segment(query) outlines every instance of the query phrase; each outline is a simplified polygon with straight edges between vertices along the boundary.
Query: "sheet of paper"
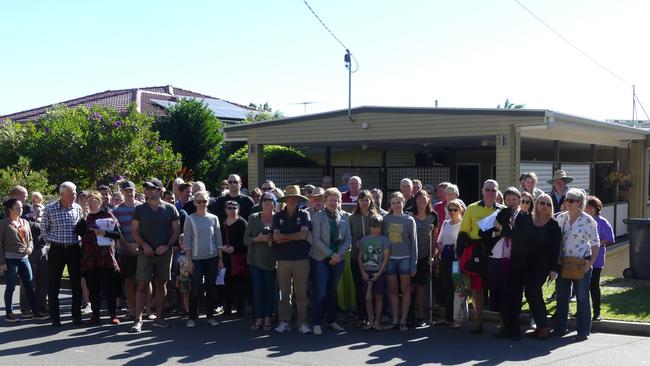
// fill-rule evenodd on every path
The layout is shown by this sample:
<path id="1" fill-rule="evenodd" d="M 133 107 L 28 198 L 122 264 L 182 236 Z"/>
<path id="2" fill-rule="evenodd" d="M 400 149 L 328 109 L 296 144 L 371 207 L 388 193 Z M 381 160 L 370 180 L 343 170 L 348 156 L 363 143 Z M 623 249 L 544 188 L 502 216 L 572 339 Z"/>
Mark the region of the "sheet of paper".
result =
<path id="1" fill-rule="evenodd" d="M 114 231 L 116 224 L 114 219 L 110 218 L 104 219 L 97 219 L 95 222 L 97 229 L 107 231 Z M 114 240 L 103 236 L 97 236 L 97 242 L 99 246 L 110 246 L 114 244 Z"/>
<path id="2" fill-rule="evenodd" d="M 483 231 L 487 231 L 493 228 L 494 228 L 495 225 L 494 225 L 497 215 L 498 214 L 500 210 L 498 209 L 493 212 L 493 213 L 486 217 L 478 221 L 478 225 L 481 230 Z"/>

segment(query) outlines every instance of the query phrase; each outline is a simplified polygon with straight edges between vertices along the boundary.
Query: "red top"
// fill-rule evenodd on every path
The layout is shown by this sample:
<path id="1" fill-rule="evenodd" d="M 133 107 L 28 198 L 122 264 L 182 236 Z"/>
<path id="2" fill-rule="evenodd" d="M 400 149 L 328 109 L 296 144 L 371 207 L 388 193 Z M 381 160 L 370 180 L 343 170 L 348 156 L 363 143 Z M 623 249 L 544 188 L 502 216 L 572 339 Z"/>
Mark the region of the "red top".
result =
<path id="1" fill-rule="evenodd" d="M 94 214 L 88 214 L 86 219 L 88 227 L 89 228 L 83 236 L 82 234 L 82 249 L 81 272 L 84 273 L 95 268 L 109 268 L 119 272 L 119 268 L 115 256 L 115 246 L 99 246 L 97 243 L 97 238 L 95 232 L 91 229 L 96 227 L 95 221 L 98 219 L 113 218 L 117 224 L 117 219 L 109 212 L 103 210 Z"/>
<path id="2" fill-rule="evenodd" d="M 443 201 L 436 203 L 433 208 L 437 215 L 439 225 L 446 220 L 446 207 L 447 201 Z"/>

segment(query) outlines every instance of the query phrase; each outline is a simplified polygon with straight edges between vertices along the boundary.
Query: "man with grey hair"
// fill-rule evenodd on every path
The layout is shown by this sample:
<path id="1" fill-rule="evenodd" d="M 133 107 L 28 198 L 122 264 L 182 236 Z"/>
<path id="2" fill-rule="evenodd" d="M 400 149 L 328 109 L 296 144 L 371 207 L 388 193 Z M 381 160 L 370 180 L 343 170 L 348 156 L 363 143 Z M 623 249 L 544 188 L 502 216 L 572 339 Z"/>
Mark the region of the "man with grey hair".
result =
<path id="1" fill-rule="evenodd" d="M 405 213 L 412 212 L 415 207 L 415 198 L 413 194 L 413 181 L 408 178 L 403 178 L 400 182 L 400 191 L 404 197 L 405 201 L 404 209 L 403 209 Z"/>
<path id="2" fill-rule="evenodd" d="M 342 193 L 342 198 L 341 203 L 356 203 L 358 196 L 361 191 L 362 183 L 360 176 L 353 176 L 349 178 L 348 183 L 349 190 Z"/>
<path id="3" fill-rule="evenodd" d="M 29 221 L 33 221 L 34 219 L 32 212 L 32 208 L 26 201 L 28 194 L 28 190 L 24 187 L 19 185 L 15 185 L 10 191 L 10 198 L 14 198 L 20 201 L 23 205 L 23 210 L 21 218 L 25 219 Z"/>
<path id="4" fill-rule="evenodd" d="M 59 187 L 60 199 L 46 206 L 44 210 L 42 224 L 42 234 L 44 239 L 49 246 L 48 291 L 49 312 L 53 327 L 60 327 L 59 294 L 63 269 L 67 266 L 72 294 L 72 304 L 71 311 L 74 324 L 82 325 L 81 312 L 82 293 L 81 284 L 81 254 L 80 239 L 75 227 L 83 217 L 83 209 L 75 202 L 76 196 L 76 185 L 71 182 L 64 182 Z"/>

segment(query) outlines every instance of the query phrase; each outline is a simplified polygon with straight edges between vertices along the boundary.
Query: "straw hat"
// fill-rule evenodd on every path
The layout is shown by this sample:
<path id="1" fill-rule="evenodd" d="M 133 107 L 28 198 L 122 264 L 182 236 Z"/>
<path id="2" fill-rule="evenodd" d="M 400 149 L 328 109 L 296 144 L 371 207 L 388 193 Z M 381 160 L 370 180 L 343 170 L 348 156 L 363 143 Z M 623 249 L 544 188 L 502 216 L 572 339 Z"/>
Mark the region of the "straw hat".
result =
<path id="1" fill-rule="evenodd" d="M 565 181 L 565 183 L 569 183 L 573 181 L 575 177 L 568 176 L 564 170 L 557 170 L 555 171 L 554 171 L 552 179 L 548 180 L 547 183 L 549 184 L 553 184 L 555 180 L 560 180 L 560 179 Z"/>
<path id="2" fill-rule="evenodd" d="M 285 188 L 284 192 L 284 196 L 278 199 L 278 201 L 283 202 L 285 202 L 288 197 L 297 197 L 303 200 L 307 201 L 309 199 L 301 194 L 300 186 L 296 185 L 290 185 Z"/>
<path id="3" fill-rule="evenodd" d="M 312 191 L 312 193 L 308 196 L 310 197 L 314 197 L 323 196 L 325 192 L 324 188 L 320 187 L 315 187 Z"/>

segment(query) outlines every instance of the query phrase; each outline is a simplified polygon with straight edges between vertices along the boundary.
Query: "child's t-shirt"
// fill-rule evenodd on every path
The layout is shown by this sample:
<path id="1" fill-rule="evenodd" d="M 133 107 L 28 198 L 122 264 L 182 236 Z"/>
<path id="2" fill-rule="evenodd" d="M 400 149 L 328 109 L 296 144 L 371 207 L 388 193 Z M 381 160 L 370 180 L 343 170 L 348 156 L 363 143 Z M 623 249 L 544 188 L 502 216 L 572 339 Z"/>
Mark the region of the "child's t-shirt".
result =
<path id="1" fill-rule="evenodd" d="M 180 252 L 177 258 L 179 266 L 179 279 L 182 281 L 190 281 L 189 263 L 188 259 L 184 252 Z"/>
<path id="2" fill-rule="evenodd" d="M 377 271 L 381 268 L 384 258 L 384 250 L 390 248 L 390 243 L 388 237 L 384 235 L 373 236 L 371 235 L 367 235 L 362 238 L 359 243 L 359 249 L 361 253 L 362 264 L 365 271 Z"/>

